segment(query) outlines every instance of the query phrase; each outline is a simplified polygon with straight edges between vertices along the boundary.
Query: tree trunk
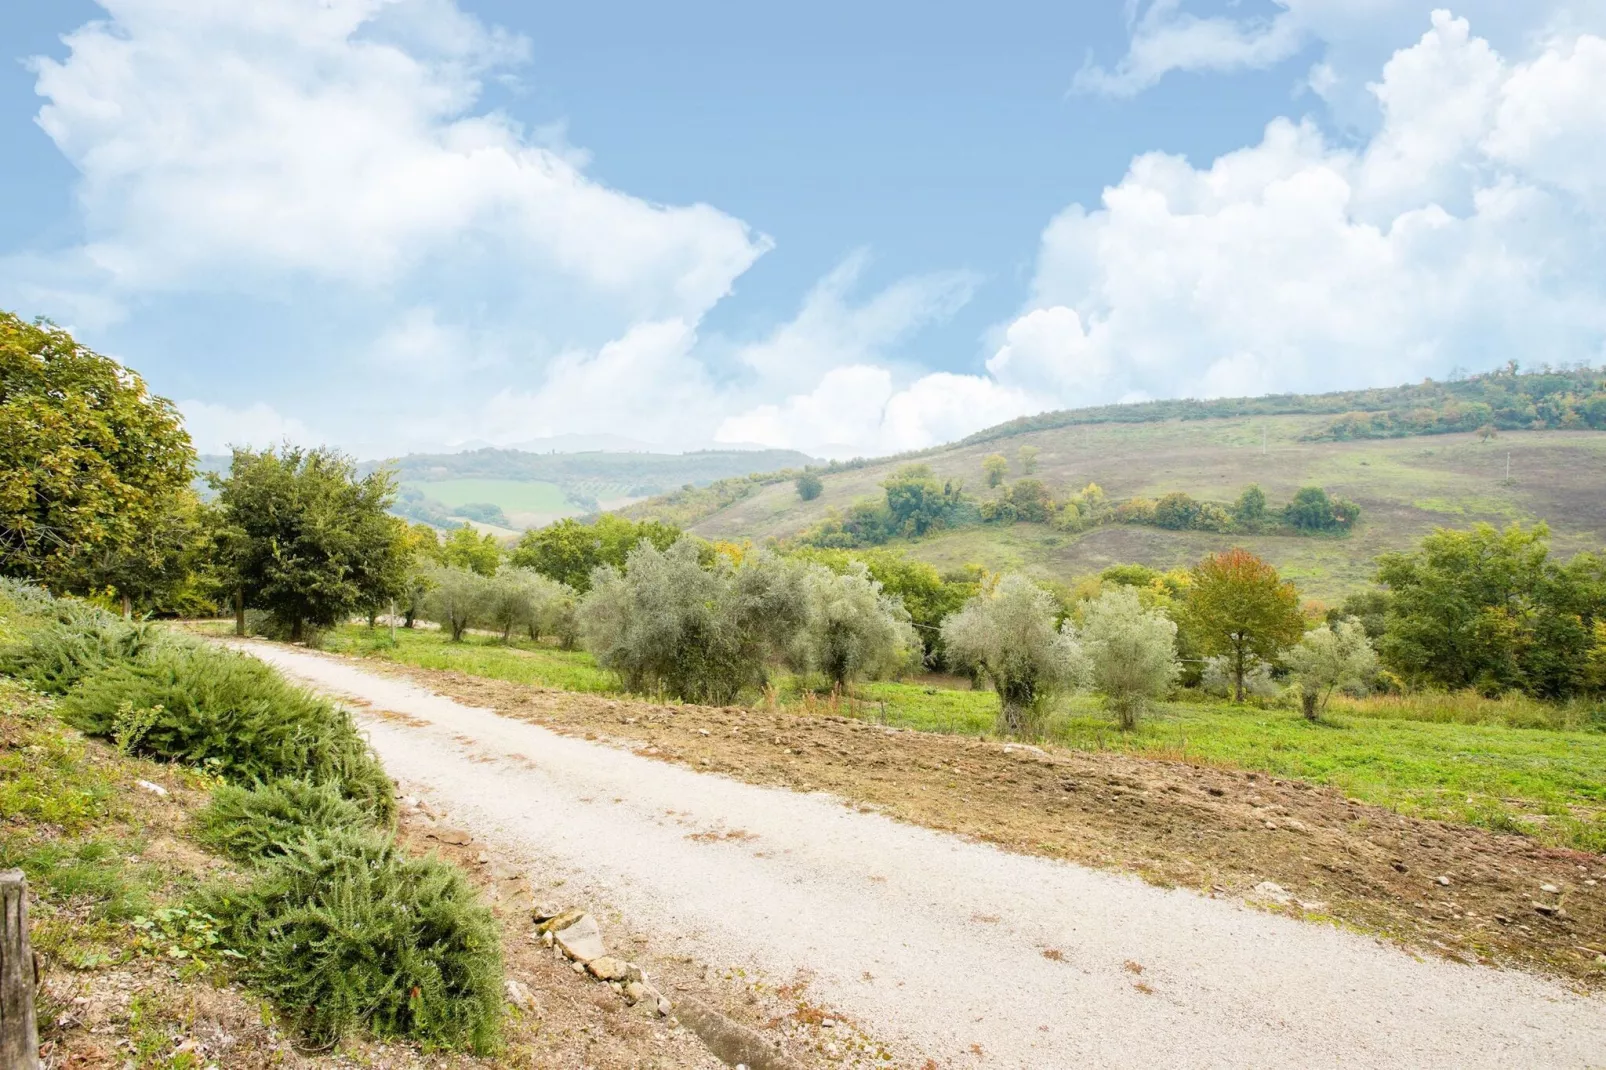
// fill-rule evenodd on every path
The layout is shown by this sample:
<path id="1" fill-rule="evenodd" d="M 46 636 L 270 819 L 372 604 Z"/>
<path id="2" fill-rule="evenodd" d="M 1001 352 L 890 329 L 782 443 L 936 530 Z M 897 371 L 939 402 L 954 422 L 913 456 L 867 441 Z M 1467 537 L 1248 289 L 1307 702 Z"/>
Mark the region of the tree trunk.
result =
<path id="1" fill-rule="evenodd" d="M 246 630 L 245 605 L 244 601 L 243 588 L 237 588 L 234 593 L 234 604 L 237 636 L 245 636 Z"/>
<path id="2" fill-rule="evenodd" d="M 132 610 L 130 596 L 124 592 L 121 596 L 122 615 L 125 620 L 130 619 Z"/>
<path id="3" fill-rule="evenodd" d="M 302 642 L 304 635 L 304 629 L 303 618 L 298 615 L 293 618 L 290 636 L 291 643 Z"/>
<path id="4" fill-rule="evenodd" d="M 1012 736 L 1020 736 L 1024 720 L 1022 707 L 1015 703 L 1004 701 L 1001 708 L 1001 717 L 1006 733 Z"/>
<path id="5" fill-rule="evenodd" d="M 21 870 L 0 871 L 0 1066 L 12 1070 L 39 1070 L 37 1031 L 34 1006 L 34 996 L 37 983 L 36 969 L 29 941 L 27 910 L 27 882 Z"/>
<path id="6" fill-rule="evenodd" d="M 1235 696 L 1235 704 L 1243 704 L 1245 695 L 1244 687 L 1245 665 L 1244 651 L 1240 648 L 1235 651 L 1234 664 Z"/>
<path id="7" fill-rule="evenodd" d="M 370 608 L 367 614 L 367 625 L 370 630 L 376 629 L 378 612 L 377 608 Z"/>
<path id="8" fill-rule="evenodd" d="M 415 610 L 410 606 L 405 610 L 404 617 L 404 622 L 403 627 L 407 629 L 413 629 L 415 626 Z"/>
<path id="9" fill-rule="evenodd" d="M 1302 711 L 1307 720 L 1314 721 L 1318 720 L 1318 696 L 1315 692 L 1307 691 L 1301 691 L 1301 698 Z"/>

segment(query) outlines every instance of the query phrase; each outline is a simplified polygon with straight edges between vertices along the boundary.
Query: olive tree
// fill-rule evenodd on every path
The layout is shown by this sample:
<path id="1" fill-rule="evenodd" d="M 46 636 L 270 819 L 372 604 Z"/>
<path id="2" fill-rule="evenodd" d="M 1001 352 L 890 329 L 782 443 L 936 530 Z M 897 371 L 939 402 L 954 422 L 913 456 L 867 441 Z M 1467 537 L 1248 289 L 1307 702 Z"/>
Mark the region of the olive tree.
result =
<path id="1" fill-rule="evenodd" d="M 429 589 L 424 597 L 425 617 L 448 629 L 452 642 L 460 642 L 469 625 L 484 617 L 491 598 L 491 581 L 486 577 L 468 568 L 455 566 L 439 566 L 429 572 Z"/>
<path id="2" fill-rule="evenodd" d="M 1303 713 L 1309 720 L 1316 720 L 1324 710 L 1333 692 L 1338 689 L 1364 686 L 1376 674 L 1377 658 L 1361 623 L 1351 618 L 1330 625 L 1325 624 L 1305 634 L 1301 641 L 1287 652 L 1284 658 L 1300 687 Z"/>
<path id="3" fill-rule="evenodd" d="M 698 541 L 684 537 L 664 551 L 644 538 L 628 556 L 623 570 L 607 564 L 592 572 L 589 591 L 578 607 L 578 626 L 585 645 L 601 665 L 618 673 L 631 691 L 661 690 L 684 700 L 721 704 L 733 701 L 744 687 L 764 685 L 767 662 L 791 648 L 808 612 L 801 568 L 764 550 L 744 555 L 739 563 L 719 553 L 705 566 Z"/>
<path id="4" fill-rule="evenodd" d="M 1118 716 L 1122 729 L 1135 729 L 1140 712 L 1152 701 L 1165 696 L 1181 671 L 1176 652 L 1177 625 L 1158 609 L 1144 609 L 1137 591 L 1127 586 L 1108 590 L 1086 607 L 1082 626 L 1076 633 L 1090 667 L 1091 686 L 1103 696 L 1108 708 Z"/>
<path id="5" fill-rule="evenodd" d="M 1049 698 L 1059 692 L 1076 689 L 1085 675 L 1086 661 L 1074 635 L 1055 628 L 1056 604 L 1052 596 L 1023 575 L 1009 573 L 990 589 L 968 600 L 960 611 L 944 620 L 941 632 L 948 662 L 957 667 L 971 669 L 987 679 L 1000 697 L 1000 728 L 1013 735 L 1040 730 Z"/>
<path id="6" fill-rule="evenodd" d="M 807 600 L 807 614 L 793 651 L 793 663 L 799 670 L 821 672 L 840 688 L 859 678 L 878 678 L 896 673 L 913 662 L 921 645 L 901 600 L 886 593 L 864 564 L 855 561 L 846 573 L 838 574 L 822 566 L 813 566 L 805 573 L 804 584 Z"/>

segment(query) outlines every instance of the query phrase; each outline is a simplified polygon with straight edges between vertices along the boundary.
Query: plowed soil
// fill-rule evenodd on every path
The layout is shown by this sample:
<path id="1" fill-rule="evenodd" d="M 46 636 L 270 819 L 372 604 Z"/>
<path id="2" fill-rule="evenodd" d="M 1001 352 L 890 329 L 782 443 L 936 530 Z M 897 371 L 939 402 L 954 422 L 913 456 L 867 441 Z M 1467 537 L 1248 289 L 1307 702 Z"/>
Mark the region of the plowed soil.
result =
<path id="1" fill-rule="evenodd" d="M 1132 872 L 1157 885 L 1193 888 L 1207 895 L 1241 897 L 1273 910 L 1360 929 L 1414 950 L 1470 964 L 1512 967 L 1569 978 L 1582 989 L 1606 989 L 1606 857 L 1541 845 L 1524 837 L 1406 817 L 1318 786 L 1232 769 L 899 730 L 845 718 L 776 710 L 666 705 L 556 691 L 373 660 L 364 668 L 410 678 L 440 693 L 557 731 L 626 745 L 640 754 L 755 783 L 829 792 L 858 806 L 933 829 L 954 832 L 1015 851 Z"/>

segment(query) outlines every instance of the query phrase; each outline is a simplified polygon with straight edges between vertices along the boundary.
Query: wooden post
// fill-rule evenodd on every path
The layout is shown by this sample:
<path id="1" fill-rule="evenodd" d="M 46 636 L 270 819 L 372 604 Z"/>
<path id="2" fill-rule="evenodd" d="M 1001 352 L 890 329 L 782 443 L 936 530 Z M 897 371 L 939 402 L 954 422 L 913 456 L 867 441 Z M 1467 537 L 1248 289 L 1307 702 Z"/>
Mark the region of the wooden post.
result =
<path id="1" fill-rule="evenodd" d="M 0 871 L 0 1066 L 10 1070 L 39 1070 L 34 997 L 36 979 L 28 932 L 26 879 L 20 870 Z"/>

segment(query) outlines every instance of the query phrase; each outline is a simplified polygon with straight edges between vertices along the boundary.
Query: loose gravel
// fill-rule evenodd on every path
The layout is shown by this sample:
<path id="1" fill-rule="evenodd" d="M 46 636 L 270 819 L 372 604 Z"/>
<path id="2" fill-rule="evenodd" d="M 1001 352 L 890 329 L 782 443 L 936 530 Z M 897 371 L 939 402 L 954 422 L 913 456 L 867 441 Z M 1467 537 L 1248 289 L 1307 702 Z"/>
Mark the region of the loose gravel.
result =
<path id="1" fill-rule="evenodd" d="M 809 997 L 883 1040 L 907 1065 L 1056 1067 L 1085 1066 L 1585 1067 L 1606 1064 L 1606 1001 L 1531 975 L 1424 960 L 1367 937 L 1062 862 L 1025 856 L 848 808 L 832 796 L 792 792 L 703 774 L 471 707 L 327 656 L 255 642 L 245 648 L 316 687 L 351 698 L 390 774 L 482 839 L 579 895 L 678 942 L 687 955 L 781 982 L 807 978 Z"/>

